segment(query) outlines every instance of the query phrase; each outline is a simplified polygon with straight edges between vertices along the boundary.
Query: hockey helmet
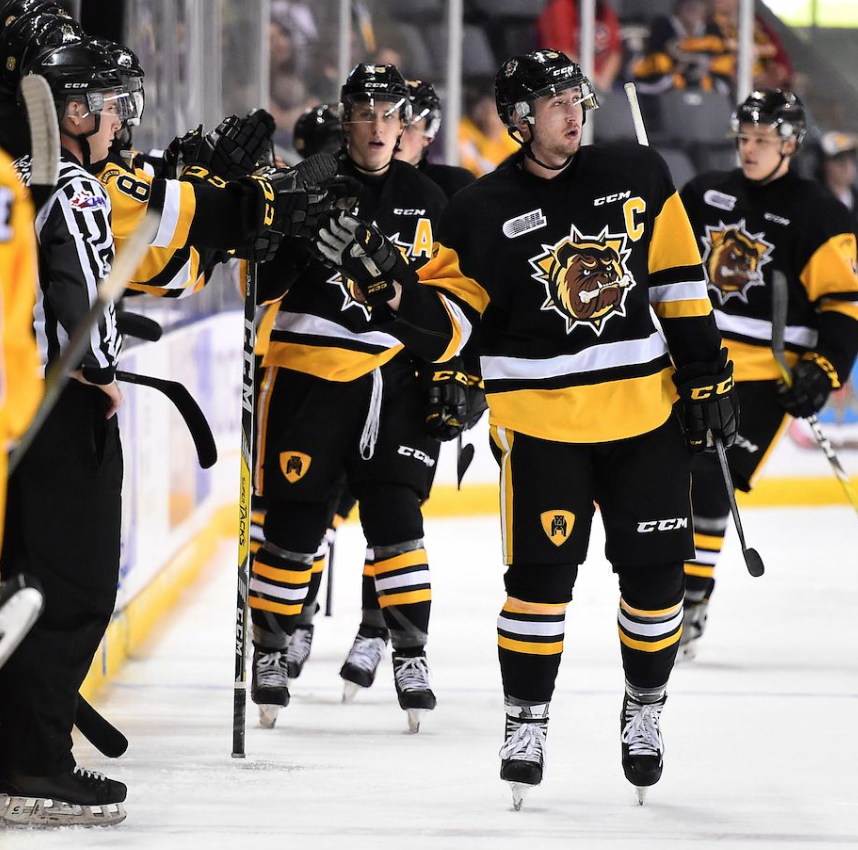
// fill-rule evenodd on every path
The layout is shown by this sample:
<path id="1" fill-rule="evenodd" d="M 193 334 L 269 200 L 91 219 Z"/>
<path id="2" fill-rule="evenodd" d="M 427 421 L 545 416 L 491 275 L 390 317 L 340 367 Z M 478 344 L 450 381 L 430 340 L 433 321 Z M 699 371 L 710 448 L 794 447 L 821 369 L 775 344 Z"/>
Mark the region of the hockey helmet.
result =
<path id="1" fill-rule="evenodd" d="M 105 50 L 111 56 L 118 67 L 124 83 L 135 102 L 136 117 L 129 119 L 127 123 L 132 126 L 139 125 L 145 106 L 145 95 L 143 81 L 145 74 L 137 56 L 130 48 L 106 38 L 92 38 L 90 43 Z"/>
<path id="2" fill-rule="evenodd" d="M 67 10 L 50 0 L 3 0 L 0 4 L 0 28 L 10 25 L 15 19 L 29 13 L 50 11 L 51 13 L 69 17 Z"/>
<path id="3" fill-rule="evenodd" d="M 412 108 L 412 117 L 409 123 L 412 124 L 425 119 L 426 123 L 423 134 L 433 140 L 440 129 L 441 121 L 441 102 L 434 88 L 430 83 L 419 80 L 409 80 L 407 84 Z"/>
<path id="4" fill-rule="evenodd" d="M 774 126 L 780 139 L 785 141 L 791 138 L 795 139 L 797 151 L 801 144 L 807 131 L 807 122 L 805 108 L 799 97 L 793 92 L 787 89 L 765 89 L 752 92 L 734 111 L 731 121 L 732 134 L 738 137 L 742 124 L 748 123 L 756 125 L 770 125 Z"/>
<path id="5" fill-rule="evenodd" d="M 385 114 L 390 115 L 397 111 L 406 124 L 410 121 L 412 112 L 410 103 L 408 86 L 403 76 L 393 64 L 374 64 L 360 63 L 353 68 L 341 90 L 340 103 L 340 117 L 343 122 L 350 120 L 352 106 L 357 102 L 368 103 L 372 106 L 377 102 L 390 103 L 390 107 Z"/>
<path id="6" fill-rule="evenodd" d="M 584 120 L 587 111 L 599 107 L 595 91 L 590 81 L 583 73 L 580 66 L 563 53 L 552 49 L 541 49 L 530 53 L 512 57 L 501 66 L 495 81 L 495 95 L 498 114 L 507 128 L 514 129 L 516 116 L 533 124 L 533 103 L 537 98 L 555 95 L 564 90 L 576 87 L 580 89 L 580 97 L 578 101 L 584 109 Z"/>
<path id="7" fill-rule="evenodd" d="M 340 150 L 342 143 L 342 127 L 337 110 L 329 105 L 323 103 L 306 110 L 296 121 L 293 133 L 293 146 L 303 159 L 320 152 L 335 154 Z"/>

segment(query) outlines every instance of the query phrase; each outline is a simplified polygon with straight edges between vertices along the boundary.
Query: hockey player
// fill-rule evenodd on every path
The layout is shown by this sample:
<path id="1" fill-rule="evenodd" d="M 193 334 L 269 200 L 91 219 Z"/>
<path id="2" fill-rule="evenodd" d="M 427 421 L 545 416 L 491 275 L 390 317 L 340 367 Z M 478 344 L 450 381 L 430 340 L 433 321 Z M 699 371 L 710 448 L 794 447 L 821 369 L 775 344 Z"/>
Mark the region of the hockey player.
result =
<path id="1" fill-rule="evenodd" d="M 336 155 L 340 152 L 342 145 L 342 127 L 337 108 L 323 103 L 307 109 L 296 121 L 293 133 L 293 145 L 300 156 L 305 159 L 315 153 L 326 152 Z"/>
<path id="2" fill-rule="evenodd" d="M 341 217 L 331 233 L 322 229 L 319 247 L 351 277 L 371 308 L 376 331 L 393 335 L 421 357 L 442 362 L 462 347 L 479 321 L 479 351 L 489 407 L 493 449 L 500 465 L 501 522 L 508 597 L 498 620 L 498 642 L 506 710 L 506 736 L 501 752 L 501 777 L 512 785 L 516 808 L 527 789 L 542 782 L 549 705 L 563 647 L 564 620 L 579 565 L 586 556 L 594 500 L 599 502 L 607 537 L 606 553 L 620 581 L 619 636 L 626 686 L 621 715 L 622 764 L 627 779 L 642 793 L 661 777 L 663 749 L 660 717 L 682 629 L 683 561 L 691 550 L 688 449 L 710 449 L 716 436 L 729 446 L 737 428 L 731 370 L 713 319 L 693 233 L 662 158 L 651 149 L 637 146 L 579 146 L 584 119 L 598 105 L 590 82 L 564 54 L 548 49 L 508 59 L 495 80 L 498 112 L 523 149 L 511 167 L 493 172 L 451 198 L 431 260 L 416 273 L 374 226 Z M 651 306 L 662 328 L 652 322 Z"/>
<path id="3" fill-rule="evenodd" d="M 307 593 L 313 562 L 331 520 L 343 473 L 359 502 L 362 526 L 373 555 L 374 588 L 384 596 L 374 625 L 362 625 L 349 658 L 377 664 L 381 654 L 367 648 L 383 646 L 389 628 L 393 649 L 394 675 L 399 702 L 416 731 L 420 712 L 435 708 L 425 655 L 431 594 L 420 507 L 439 446 L 423 432 L 424 398 L 415 379 L 415 365 L 398 340 L 371 327 L 369 311 L 355 299 L 354 284 L 316 259 L 314 253 L 293 250 L 291 245 L 260 271 L 260 289 L 271 298 L 283 296 L 264 359 L 265 373 L 260 394 L 260 433 L 256 486 L 266 498 L 265 541 L 254 559 L 250 587 L 254 648 L 252 698 L 260 706 L 264 725 L 273 725 L 279 708 L 289 704 L 286 652 Z M 392 157 L 411 112 L 406 83 L 393 65 L 359 65 L 354 68 L 340 91 L 345 150 L 340 174 L 359 183 L 358 208 L 418 264 L 428 260 L 444 197 L 438 187 L 410 166 Z"/>
<path id="4" fill-rule="evenodd" d="M 741 433 L 727 456 L 736 488 L 746 492 L 752 490 L 766 460 L 789 421 L 788 417 L 806 417 L 821 410 L 832 391 L 847 381 L 858 350 L 858 281 L 856 277 L 856 242 L 848 211 L 819 185 L 799 177 L 788 168 L 806 133 L 805 111 L 799 98 L 789 90 L 765 90 L 752 93 L 735 111 L 732 124 L 741 165 L 736 170 L 699 175 L 684 188 L 682 196 L 700 246 L 715 317 L 733 360 L 742 413 Z M 696 554 L 686 562 L 685 621 L 681 652 L 693 658 L 706 625 L 709 603 L 715 584 L 714 571 L 722 547 L 730 510 L 717 463 L 709 455 L 694 457 L 692 490 Z M 772 352 L 772 275 L 776 270 L 786 275 L 790 294 L 785 335 L 787 360 L 792 368 L 793 385 L 786 387 Z"/>
<path id="5" fill-rule="evenodd" d="M 440 128 L 442 116 L 440 100 L 431 84 L 424 81 L 414 80 L 408 82 L 409 94 L 412 105 L 412 117 L 404 133 L 396 157 L 416 167 L 440 187 L 448 199 L 459 190 L 472 183 L 476 179 L 472 173 L 464 168 L 428 161 L 428 151 Z"/>

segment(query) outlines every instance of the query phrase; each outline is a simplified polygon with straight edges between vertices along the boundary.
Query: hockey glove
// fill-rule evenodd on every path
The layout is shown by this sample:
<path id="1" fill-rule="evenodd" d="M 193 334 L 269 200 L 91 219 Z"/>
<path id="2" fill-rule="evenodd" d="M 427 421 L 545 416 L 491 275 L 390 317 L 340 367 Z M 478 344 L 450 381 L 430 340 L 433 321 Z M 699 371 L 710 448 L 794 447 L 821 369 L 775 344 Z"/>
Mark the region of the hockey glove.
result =
<path id="1" fill-rule="evenodd" d="M 346 213 L 342 212 L 319 231 L 316 247 L 323 257 L 345 277 L 355 282 L 366 303 L 370 306 L 382 305 L 395 297 L 394 280 L 404 285 L 416 281 L 416 273 L 397 246 L 393 243 L 375 227 Z"/>
<path id="2" fill-rule="evenodd" d="M 431 437 L 440 441 L 448 441 L 454 439 L 465 430 L 467 421 L 467 397 L 468 375 L 458 367 L 460 363 L 456 357 L 453 361 L 436 366 L 431 364 L 424 372 L 424 379 L 427 384 L 427 404 L 425 421 L 426 433 Z"/>
<path id="3" fill-rule="evenodd" d="M 779 382 L 777 390 L 779 402 L 790 415 L 796 418 L 807 418 L 819 412 L 824 406 L 831 392 L 841 386 L 836 370 L 828 359 L 818 353 L 810 352 L 792 369 L 792 382 L 790 387 L 784 382 Z"/>
<path id="4" fill-rule="evenodd" d="M 714 363 L 692 363 L 677 369 L 673 377 L 681 403 L 680 416 L 689 446 L 695 452 L 714 451 L 713 434 L 721 437 L 725 448 L 734 444 L 738 433 L 739 419 L 738 401 L 733 376 L 733 363 L 729 361 L 726 349 L 721 349 L 719 360 Z"/>

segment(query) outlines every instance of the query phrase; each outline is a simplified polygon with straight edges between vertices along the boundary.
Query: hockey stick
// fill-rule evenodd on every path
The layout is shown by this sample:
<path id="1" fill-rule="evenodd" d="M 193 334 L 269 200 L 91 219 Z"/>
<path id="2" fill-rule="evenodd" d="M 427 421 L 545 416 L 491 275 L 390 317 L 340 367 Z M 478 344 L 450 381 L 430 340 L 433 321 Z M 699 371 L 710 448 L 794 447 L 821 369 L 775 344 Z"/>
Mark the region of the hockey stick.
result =
<path id="1" fill-rule="evenodd" d="M 332 606 L 333 596 L 334 565 L 335 555 L 335 548 L 336 534 L 329 545 L 327 569 L 326 592 L 324 616 L 331 617 L 333 612 Z"/>
<path id="2" fill-rule="evenodd" d="M 145 316 L 123 310 L 117 313 L 117 327 L 122 336 L 128 336 L 151 342 L 159 341 L 163 333 L 163 328 L 157 321 Z"/>
<path id="3" fill-rule="evenodd" d="M 475 452 L 473 444 L 463 444 L 463 439 L 460 433 L 457 437 L 457 490 L 461 490 L 462 481 L 473 459 Z"/>
<path id="4" fill-rule="evenodd" d="M 241 465 L 240 471 L 237 582 L 235 633 L 235 660 L 232 758 L 245 758 L 247 682 L 246 663 L 248 616 L 248 594 L 250 547 L 250 529 L 254 443 L 253 438 L 255 383 L 255 361 L 254 357 L 256 341 L 255 316 L 257 284 L 257 264 L 249 259 L 245 263 L 243 373 L 242 378 Z"/>
<path id="5" fill-rule="evenodd" d="M 78 322 L 62 356 L 46 377 L 44 397 L 28 429 L 10 454 L 8 475 L 13 473 L 58 399 L 62 390 L 69 379 L 69 373 L 79 367 L 81 355 L 90 342 L 91 328 L 103 317 L 106 307 L 121 295 L 131 277 L 139 265 L 157 231 L 158 217 L 152 213 L 147 213 L 143 221 L 126 242 L 125 247 L 116 257 L 109 274 L 99 284 L 95 300 L 87 314 Z"/>
<path id="6" fill-rule="evenodd" d="M 786 277 L 782 271 L 774 271 L 772 279 L 772 302 L 773 306 L 772 325 L 772 349 L 784 382 L 788 387 L 792 386 L 792 374 L 785 356 L 785 334 L 788 306 L 788 285 Z M 841 485 L 850 503 L 858 512 L 858 494 L 848 474 L 842 465 L 830 441 L 824 433 L 816 415 L 805 418 L 817 443 L 825 455 L 834 473 Z"/>
<path id="7" fill-rule="evenodd" d="M 46 202 L 55 187 L 58 177 L 60 148 L 59 133 L 56 109 L 50 89 L 45 79 L 38 75 L 31 74 L 22 78 L 20 85 L 21 95 L 26 108 L 31 144 L 30 188 L 37 210 Z"/>
<path id="8" fill-rule="evenodd" d="M 108 721 L 79 694 L 75 719 L 75 725 L 83 736 L 104 755 L 110 758 L 117 758 L 124 754 L 128 747 L 128 741 L 124 734 Z"/>
<path id="9" fill-rule="evenodd" d="M 216 463 L 218 457 L 216 444 L 209 425 L 202 410 L 185 386 L 178 382 L 122 371 L 116 371 L 116 380 L 149 387 L 157 390 L 165 395 L 173 404 L 183 419 L 193 440 L 201 468 L 208 469 Z"/>
<path id="10" fill-rule="evenodd" d="M 723 478 L 729 501 L 732 514 L 739 538 L 746 567 L 750 575 L 757 577 L 764 575 L 764 564 L 759 554 L 755 549 L 747 547 L 735 495 L 735 491 L 727 459 L 726 452 L 721 436 L 712 434 L 714 441 Z M 629 103 L 638 143 L 643 146 L 648 146 L 648 139 L 645 126 L 641 112 L 634 83 L 626 83 L 624 87 Z"/>
<path id="11" fill-rule="evenodd" d="M 20 573 L 0 583 L 0 667 L 1 669 L 39 618 L 44 606 L 44 598 L 39 582 Z"/>

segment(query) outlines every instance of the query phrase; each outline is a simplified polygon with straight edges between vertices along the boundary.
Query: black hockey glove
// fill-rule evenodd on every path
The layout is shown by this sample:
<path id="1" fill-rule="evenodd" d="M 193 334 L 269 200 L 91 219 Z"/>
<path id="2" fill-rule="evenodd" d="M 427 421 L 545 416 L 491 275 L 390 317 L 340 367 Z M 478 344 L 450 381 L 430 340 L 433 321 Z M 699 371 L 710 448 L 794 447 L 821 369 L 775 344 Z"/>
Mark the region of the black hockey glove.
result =
<path id="1" fill-rule="evenodd" d="M 819 412 L 824 406 L 831 392 L 841 386 L 836 370 L 828 359 L 817 353 L 811 351 L 792 369 L 792 383 L 790 387 L 784 382 L 779 382 L 777 390 L 779 402 L 790 415 L 796 418 L 807 418 Z"/>
<path id="2" fill-rule="evenodd" d="M 440 441 L 448 441 L 457 437 L 463 432 L 473 427 L 487 408 L 483 383 L 479 376 L 466 373 L 462 358 L 457 357 L 443 364 L 427 364 L 421 371 L 423 380 L 427 388 L 426 431 L 428 435 Z"/>
<path id="3" fill-rule="evenodd" d="M 738 433 L 739 419 L 738 401 L 733 376 L 733 363 L 729 361 L 726 349 L 721 349 L 719 360 L 714 363 L 692 363 L 678 369 L 673 377 L 681 403 L 680 416 L 689 446 L 695 452 L 714 451 L 713 435 L 721 436 L 725 448 L 734 444 Z"/>
<path id="4" fill-rule="evenodd" d="M 404 285 L 416 282 L 416 273 L 397 246 L 372 225 L 363 222 L 351 215 L 342 212 L 319 231 L 316 247 L 326 260 L 344 276 L 354 281 L 368 306 L 376 306 L 390 301 L 395 295 L 394 280 Z"/>

